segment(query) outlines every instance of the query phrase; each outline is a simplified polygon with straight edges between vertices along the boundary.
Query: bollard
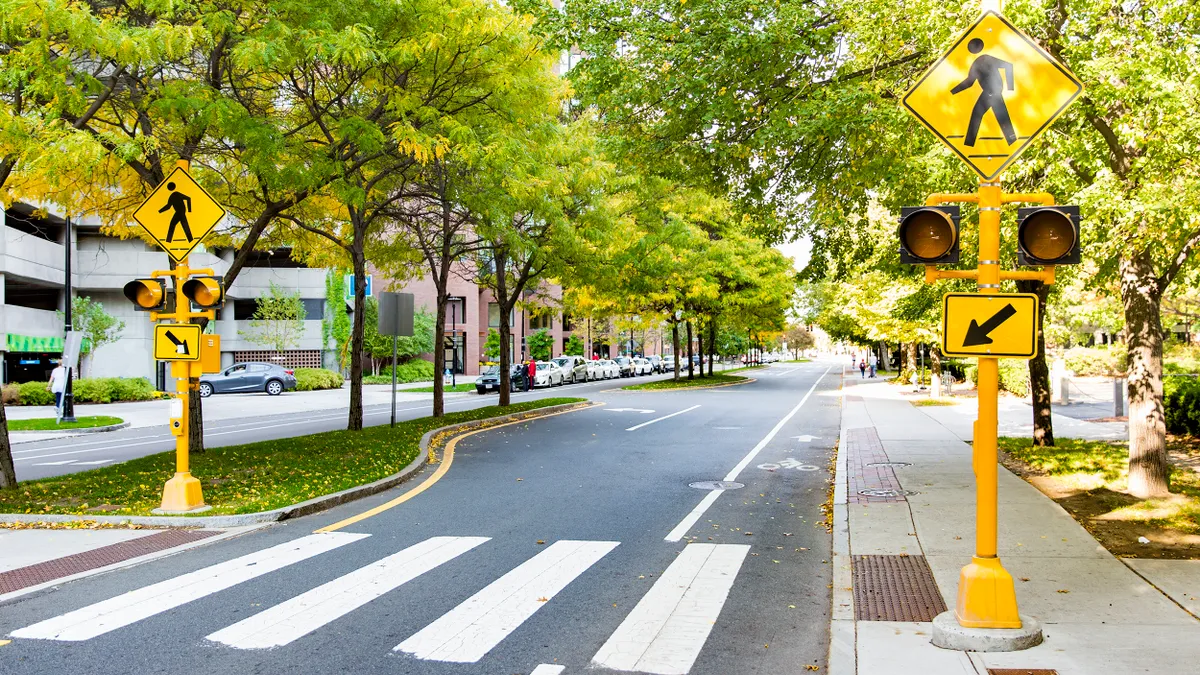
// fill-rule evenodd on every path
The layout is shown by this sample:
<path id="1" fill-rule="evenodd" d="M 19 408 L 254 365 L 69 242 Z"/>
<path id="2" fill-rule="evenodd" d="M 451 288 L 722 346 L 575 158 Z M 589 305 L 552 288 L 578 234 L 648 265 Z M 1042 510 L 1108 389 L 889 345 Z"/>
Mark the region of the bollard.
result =
<path id="1" fill-rule="evenodd" d="M 1113 416 L 1118 418 L 1124 416 L 1124 397 L 1125 391 L 1124 380 L 1121 378 L 1113 378 Z"/>

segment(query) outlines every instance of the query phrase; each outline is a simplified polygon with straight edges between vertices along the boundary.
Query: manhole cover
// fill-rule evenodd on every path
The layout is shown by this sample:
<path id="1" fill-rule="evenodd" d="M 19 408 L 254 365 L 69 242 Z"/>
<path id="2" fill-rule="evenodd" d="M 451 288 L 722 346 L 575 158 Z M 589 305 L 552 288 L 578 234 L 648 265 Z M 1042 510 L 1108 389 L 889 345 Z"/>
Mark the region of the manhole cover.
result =
<path id="1" fill-rule="evenodd" d="M 875 462 L 866 464 L 867 467 L 888 467 L 899 468 L 911 466 L 912 463 L 895 461 L 889 461 L 887 462 Z"/>
<path id="2" fill-rule="evenodd" d="M 916 492 L 912 491 L 889 489 L 867 489 L 858 491 L 858 494 L 871 497 L 898 497 L 919 494 Z"/>
<path id="3" fill-rule="evenodd" d="M 697 481 L 689 484 L 689 487 L 705 490 L 726 490 L 743 488 L 745 484 L 731 481 Z"/>

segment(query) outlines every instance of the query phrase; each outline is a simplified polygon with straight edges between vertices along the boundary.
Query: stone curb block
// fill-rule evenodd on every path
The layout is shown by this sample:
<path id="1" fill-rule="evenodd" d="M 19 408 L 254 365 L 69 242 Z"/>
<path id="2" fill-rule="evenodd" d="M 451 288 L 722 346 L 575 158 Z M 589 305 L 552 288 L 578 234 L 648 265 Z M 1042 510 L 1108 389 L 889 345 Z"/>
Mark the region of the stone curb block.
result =
<path id="1" fill-rule="evenodd" d="M 551 406 L 495 417 L 454 424 L 429 431 L 420 440 L 418 456 L 399 472 L 380 480 L 277 509 L 257 513 L 216 516 L 89 516 L 58 514 L 0 514 L 0 523 L 23 523 L 27 524 L 89 521 L 159 527 L 226 528 L 281 521 L 311 514 L 384 491 L 405 482 L 427 463 L 429 446 L 435 436 L 447 432 L 456 432 L 471 428 L 491 426 L 508 421 L 533 419 L 550 413 L 597 405 L 588 401 Z"/>

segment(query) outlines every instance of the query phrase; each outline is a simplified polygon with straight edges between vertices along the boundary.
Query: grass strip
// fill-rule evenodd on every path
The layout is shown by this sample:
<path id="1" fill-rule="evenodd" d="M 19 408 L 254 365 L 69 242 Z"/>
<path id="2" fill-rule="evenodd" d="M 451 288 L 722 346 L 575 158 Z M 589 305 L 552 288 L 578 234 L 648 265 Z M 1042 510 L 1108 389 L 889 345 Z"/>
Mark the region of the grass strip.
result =
<path id="1" fill-rule="evenodd" d="M 949 398 L 923 398 L 919 399 L 913 399 L 909 401 L 915 406 L 920 407 L 943 406 L 951 406 L 959 404 L 961 401 L 957 399 Z"/>
<path id="2" fill-rule="evenodd" d="M 55 418 L 41 418 L 14 420 L 8 419 L 8 427 L 10 431 L 53 431 L 74 429 L 91 428 L 121 424 L 124 420 L 120 418 L 111 416 L 88 416 L 86 417 L 78 417 L 75 422 L 69 422 L 58 423 Z"/>
<path id="3" fill-rule="evenodd" d="M 456 385 L 444 387 L 444 391 L 448 393 L 459 393 L 475 391 L 476 385 L 473 383 L 461 383 Z M 433 386 L 414 388 L 403 389 L 404 392 L 429 393 L 435 391 Z"/>
<path id="4" fill-rule="evenodd" d="M 1008 457 L 1041 474 L 1053 479 L 1056 490 L 1062 495 L 1086 498 L 1087 504 L 1081 504 L 1091 515 L 1105 521 L 1121 521 L 1188 534 L 1200 534 L 1200 472 L 1185 467 L 1175 468 L 1170 477 L 1172 494 L 1169 498 L 1141 500 L 1128 494 L 1128 448 L 1126 442 L 1057 438 L 1053 447 L 1035 447 L 1029 438 L 999 438 L 999 447 Z M 1172 437 L 1167 446 L 1176 454 L 1194 455 L 1200 452 L 1200 440 Z M 1065 505 L 1079 519 L 1077 510 Z"/>
<path id="5" fill-rule="evenodd" d="M 206 503 L 214 508 L 203 515 L 252 513 L 274 509 L 378 480 L 397 473 L 418 455 L 420 438 L 428 431 L 453 424 L 587 400 L 562 397 L 522 402 L 505 407 L 490 406 L 448 414 L 440 418 L 426 417 L 397 423 L 395 429 L 384 424 L 354 432 L 342 430 L 292 438 L 213 448 L 191 456 L 191 473 L 201 480 Z M 160 505 L 162 486 L 175 470 L 173 450 L 90 471 L 20 483 L 14 489 L 0 490 L 0 513 L 147 515 Z"/>
<path id="6" fill-rule="evenodd" d="M 639 391 L 671 390 L 704 387 L 741 382 L 747 381 L 747 377 L 736 375 L 730 375 L 725 372 L 688 380 L 682 372 L 679 380 L 670 379 L 627 386 L 622 390 Z M 727 372 L 745 370 L 749 368 L 738 368 Z"/>

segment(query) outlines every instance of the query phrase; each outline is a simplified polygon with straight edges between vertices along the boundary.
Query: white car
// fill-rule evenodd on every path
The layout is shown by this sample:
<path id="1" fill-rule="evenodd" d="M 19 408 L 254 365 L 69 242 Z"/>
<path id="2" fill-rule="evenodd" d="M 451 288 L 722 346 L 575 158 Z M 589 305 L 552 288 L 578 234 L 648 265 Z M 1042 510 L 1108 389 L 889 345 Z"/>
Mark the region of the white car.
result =
<path id="1" fill-rule="evenodd" d="M 554 362 L 548 362 L 538 361 L 536 364 L 534 383 L 534 387 L 550 387 L 559 386 L 563 384 L 565 378 L 563 370 Z"/>
<path id="2" fill-rule="evenodd" d="M 600 360 L 590 360 L 586 362 L 587 368 L 587 380 L 590 381 L 605 379 L 605 368 L 603 364 Z"/>
<path id="3" fill-rule="evenodd" d="M 654 370 L 653 364 L 645 358 L 635 357 L 633 360 L 633 374 L 636 376 L 653 374 Z"/>
<path id="4" fill-rule="evenodd" d="M 609 379 L 620 378 L 620 367 L 614 360 L 601 360 L 598 362 L 601 366 L 602 370 L 602 375 L 601 379 Z"/>

